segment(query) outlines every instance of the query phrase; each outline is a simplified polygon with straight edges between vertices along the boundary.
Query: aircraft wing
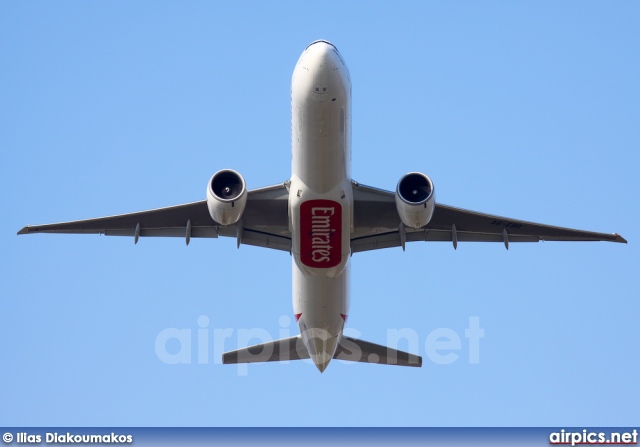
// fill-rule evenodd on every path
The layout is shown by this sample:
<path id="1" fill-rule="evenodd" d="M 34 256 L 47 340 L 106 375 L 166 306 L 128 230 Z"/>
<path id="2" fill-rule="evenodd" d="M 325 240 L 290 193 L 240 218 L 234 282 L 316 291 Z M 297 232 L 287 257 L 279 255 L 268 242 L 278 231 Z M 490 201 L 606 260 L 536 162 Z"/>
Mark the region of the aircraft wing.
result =
<path id="1" fill-rule="evenodd" d="M 624 243 L 628 242 L 618 234 L 600 233 L 546 225 L 470 211 L 436 203 L 434 213 L 429 223 L 424 228 L 414 229 L 403 225 L 397 212 L 395 202 L 395 193 L 366 186 L 353 182 L 354 204 L 354 229 L 351 240 L 352 253 L 399 246 L 404 247 L 406 242 L 421 241 L 450 241 L 456 248 L 458 242 L 502 242 L 508 250 L 508 244 L 514 242 L 561 241 L 606 241 Z"/>
<path id="2" fill-rule="evenodd" d="M 236 224 L 224 226 L 216 223 L 210 216 L 206 200 L 158 209 L 91 219 L 42 225 L 27 226 L 20 230 L 18 234 L 44 233 L 103 234 L 109 236 L 134 236 L 136 244 L 139 237 L 153 236 L 158 237 L 182 237 L 189 243 L 190 238 L 217 238 L 218 236 L 233 237 L 237 239 L 238 245 L 245 244 L 287 251 L 291 251 L 291 238 L 288 219 L 288 191 L 285 184 L 281 184 L 248 191 L 246 207 L 241 220 Z"/>

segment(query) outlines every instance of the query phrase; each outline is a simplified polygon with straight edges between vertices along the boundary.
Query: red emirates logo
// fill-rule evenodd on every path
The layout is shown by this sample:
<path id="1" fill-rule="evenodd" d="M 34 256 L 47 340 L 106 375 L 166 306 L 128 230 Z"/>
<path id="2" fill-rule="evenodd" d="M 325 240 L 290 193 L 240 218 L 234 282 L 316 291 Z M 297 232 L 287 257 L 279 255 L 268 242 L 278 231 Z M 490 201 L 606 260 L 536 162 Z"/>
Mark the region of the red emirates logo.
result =
<path id="1" fill-rule="evenodd" d="M 334 267 L 340 263 L 342 255 L 341 251 L 342 239 L 341 231 L 342 227 L 342 207 L 340 203 L 334 201 L 321 199 L 307 201 L 301 204 L 300 211 L 300 226 L 301 230 L 300 239 L 301 260 L 304 265 L 316 268 L 327 268 Z"/>

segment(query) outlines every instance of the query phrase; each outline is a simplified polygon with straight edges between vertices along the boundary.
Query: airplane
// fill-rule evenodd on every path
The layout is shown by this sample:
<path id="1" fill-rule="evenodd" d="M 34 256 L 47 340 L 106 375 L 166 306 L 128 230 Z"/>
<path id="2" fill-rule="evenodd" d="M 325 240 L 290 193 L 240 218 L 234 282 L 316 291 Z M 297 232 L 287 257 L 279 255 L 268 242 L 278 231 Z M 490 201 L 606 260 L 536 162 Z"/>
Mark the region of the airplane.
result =
<path id="1" fill-rule="evenodd" d="M 401 177 L 394 192 L 359 184 L 350 178 L 351 144 L 351 80 L 345 61 L 335 45 L 325 40 L 317 40 L 308 45 L 297 61 L 291 81 L 292 143 L 292 171 L 290 179 L 276 185 L 248 190 L 243 175 L 229 168 L 216 172 L 209 181 L 205 200 L 158 209 L 93 219 L 24 227 L 17 234 L 44 233 L 91 233 L 112 236 L 132 236 L 136 245 L 140 237 L 184 237 L 187 245 L 192 238 L 232 237 L 236 239 L 238 248 L 243 244 L 290 252 L 292 259 L 292 288 L 293 312 L 300 331 L 299 335 L 223 353 L 223 363 L 229 364 L 311 359 L 321 374 L 333 359 L 369 363 L 421 367 L 421 356 L 346 336 L 342 333 L 349 314 L 349 278 L 350 258 L 355 253 L 393 247 L 405 248 L 407 242 L 428 241 L 452 242 L 454 250 L 460 241 L 502 242 L 507 250 L 510 243 L 548 241 L 604 241 L 627 243 L 621 236 L 546 225 L 455 208 L 436 202 L 433 181 L 422 172 L 411 172 Z"/>

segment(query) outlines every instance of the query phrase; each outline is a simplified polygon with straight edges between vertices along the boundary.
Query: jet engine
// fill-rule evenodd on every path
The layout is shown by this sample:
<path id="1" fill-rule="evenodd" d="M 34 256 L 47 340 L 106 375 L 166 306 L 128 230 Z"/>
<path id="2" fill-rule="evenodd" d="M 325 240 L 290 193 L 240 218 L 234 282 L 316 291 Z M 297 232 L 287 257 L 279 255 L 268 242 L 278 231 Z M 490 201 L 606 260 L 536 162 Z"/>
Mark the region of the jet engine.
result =
<path id="1" fill-rule="evenodd" d="M 247 197 L 247 191 L 244 179 L 238 172 L 228 169 L 217 171 L 208 182 L 207 193 L 207 204 L 209 212 L 214 221 L 223 225 L 228 225 L 236 223 L 241 217 L 246 205 Z"/>
<path id="2" fill-rule="evenodd" d="M 430 178 L 424 174 L 416 172 L 412 172 L 403 176 L 398 183 L 395 196 L 396 207 L 401 220 L 406 226 L 413 228 L 419 228 L 425 226 L 430 220 L 433 214 L 435 207 L 435 193 L 433 184 Z"/>

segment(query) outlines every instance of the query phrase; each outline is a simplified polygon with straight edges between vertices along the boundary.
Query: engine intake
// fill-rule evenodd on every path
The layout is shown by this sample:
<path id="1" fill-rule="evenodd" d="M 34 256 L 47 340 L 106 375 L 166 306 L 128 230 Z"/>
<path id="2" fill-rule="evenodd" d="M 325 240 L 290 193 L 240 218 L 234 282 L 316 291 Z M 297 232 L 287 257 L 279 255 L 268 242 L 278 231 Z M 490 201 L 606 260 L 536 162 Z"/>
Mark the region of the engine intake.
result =
<path id="1" fill-rule="evenodd" d="M 218 223 L 224 225 L 228 225 L 236 223 L 241 217 L 246 205 L 247 195 L 246 185 L 243 177 L 236 171 L 228 169 L 217 171 L 208 182 L 207 193 L 207 204 L 211 217 Z"/>
<path id="2" fill-rule="evenodd" d="M 413 228 L 420 228 L 424 226 L 431 220 L 435 207 L 435 192 L 433 184 L 429 177 L 424 174 L 416 172 L 412 172 L 403 176 L 398 183 L 395 196 L 396 207 L 401 221 L 407 226 Z"/>

